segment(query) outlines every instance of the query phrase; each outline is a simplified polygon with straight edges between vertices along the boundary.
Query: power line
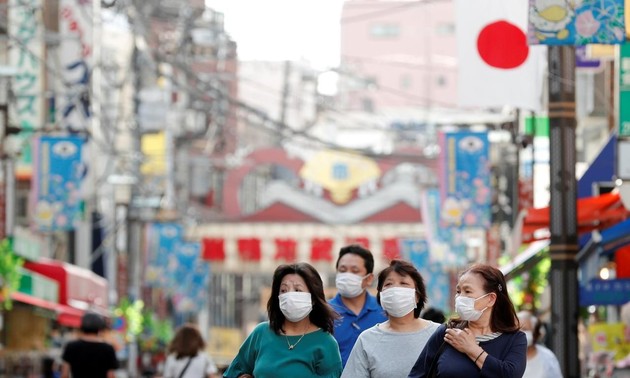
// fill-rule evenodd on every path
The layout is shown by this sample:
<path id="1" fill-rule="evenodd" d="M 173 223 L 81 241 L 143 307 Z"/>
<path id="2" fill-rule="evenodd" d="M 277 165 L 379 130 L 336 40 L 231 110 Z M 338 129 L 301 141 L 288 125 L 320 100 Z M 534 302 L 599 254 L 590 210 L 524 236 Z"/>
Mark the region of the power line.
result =
<path id="1" fill-rule="evenodd" d="M 450 2 L 453 0 L 421 0 L 419 1 L 411 1 L 375 11 L 361 14 L 353 16 L 349 16 L 341 18 L 341 25 L 346 24 L 358 22 L 376 18 L 383 16 L 397 13 L 402 12 L 410 8 L 433 3 L 446 2 Z M 378 4 L 378 2 L 374 2 L 369 5 Z"/>

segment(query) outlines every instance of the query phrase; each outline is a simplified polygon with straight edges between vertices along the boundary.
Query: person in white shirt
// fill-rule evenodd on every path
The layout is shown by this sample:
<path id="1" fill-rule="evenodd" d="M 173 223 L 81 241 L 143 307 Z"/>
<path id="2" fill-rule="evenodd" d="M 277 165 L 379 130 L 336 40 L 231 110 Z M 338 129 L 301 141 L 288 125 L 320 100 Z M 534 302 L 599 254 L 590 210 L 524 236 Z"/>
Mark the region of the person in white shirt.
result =
<path id="1" fill-rule="evenodd" d="M 209 356 L 204 352 L 205 342 L 198 329 L 194 324 L 183 324 L 177 331 L 168 348 L 168 356 L 165 363 L 163 377 L 166 378 L 215 378 L 219 377 L 217 367 Z"/>
<path id="2" fill-rule="evenodd" d="M 563 378 L 559 362 L 553 352 L 544 346 L 538 343 L 541 336 L 541 324 L 535 315 L 528 311 L 522 311 L 517 314 L 521 325 L 521 330 L 525 333 L 527 340 L 527 363 L 525 372 L 522 378 Z"/>

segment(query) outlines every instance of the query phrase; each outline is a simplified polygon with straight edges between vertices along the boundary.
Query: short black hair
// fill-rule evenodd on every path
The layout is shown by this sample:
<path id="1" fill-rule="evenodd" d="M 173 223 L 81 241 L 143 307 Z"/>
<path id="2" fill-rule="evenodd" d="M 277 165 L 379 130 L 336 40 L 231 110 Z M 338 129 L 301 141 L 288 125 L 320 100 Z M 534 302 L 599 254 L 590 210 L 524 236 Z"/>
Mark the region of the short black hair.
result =
<path id="1" fill-rule="evenodd" d="M 430 320 L 437 323 L 442 324 L 446 321 L 446 318 L 444 312 L 436 308 L 430 307 L 423 312 L 421 316 L 423 319 Z"/>
<path id="2" fill-rule="evenodd" d="M 409 262 L 402 260 L 395 259 L 390 262 L 390 265 L 381 271 L 378 276 L 377 287 L 377 301 L 380 306 L 380 296 L 385 280 L 393 271 L 402 276 L 409 276 L 415 283 L 416 288 L 415 288 L 418 299 L 416 303 L 416 307 L 414 310 L 414 318 L 419 318 L 421 312 L 427 300 L 426 288 L 423 279 L 421 275 L 414 265 Z"/>
<path id="3" fill-rule="evenodd" d="M 101 331 L 105 329 L 106 327 L 105 319 L 99 314 L 94 312 L 86 312 L 82 317 L 80 327 L 81 332 L 88 334 L 97 334 Z"/>
<path id="4" fill-rule="evenodd" d="M 374 267 L 374 258 L 370 250 L 360 245 L 356 244 L 345 246 L 340 249 L 338 258 L 336 264 L 336 268 L 338 268 L 339 262 L 341 258 L 345 255 L 350 253 L 355 254 L 363 258 L 366 269 L 368 274 L 373 273 Z"/>

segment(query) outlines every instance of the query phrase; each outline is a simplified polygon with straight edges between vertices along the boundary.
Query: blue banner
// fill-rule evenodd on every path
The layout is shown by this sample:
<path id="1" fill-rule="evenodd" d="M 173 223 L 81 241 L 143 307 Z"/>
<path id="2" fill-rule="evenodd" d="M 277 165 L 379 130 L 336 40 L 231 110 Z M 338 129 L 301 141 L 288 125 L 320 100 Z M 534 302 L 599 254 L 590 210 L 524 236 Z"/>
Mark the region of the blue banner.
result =
<path id="1" fill-rule="evenodd" d="M 491 199 L 488 134 L 484 132 L 457 131 L 440 134 L 441 157 L 440 180 L 441 209 L 440 218 L 440 224 L 445 227 L 489 227 L 491 215 Z"/>
<path id="2" fill-rule="evenodd" d="M 83 146 L 85 141 L 83 137 L 67 136 L 62 137 L 52 136 L 45 136 L 34 139 L 35 161 L 35 176 L 33 184 L 34 189 L 33 193 L 34 211 L 33 220 L 36 228 L 41 231 L 58 231 L 74 229 L 76 221 L 80 220 L 82 213 L 82 184 L 86 169 L 82 159 Z"/>
<path id="3" fill-rule="evenodd" d="M 530 0 L 528 38 L 530 44 L 565 45 L 606 44 L 621 44 L 625 39 L 624 0 L 582 0 L 576 3 L 568 1 L 558 1 Z"/>
<path id="4" fill-rule="evenodd" d="M 207 297 L 210 274 L 209 264 L 201 258 L 201 247 L 199 242 L 189 242 L 184 239 L 184 230 L 180 224 L 172 223 L 159 223 L 150 225 L 147 231 L 147 250 L 148 258 L 145 277 L 145 283 L 150 286 L 164 288 L 172 298 L 176 312 L 196 312 L 202 309 L 207 303 Z"/>
<path id="5" fill-rule="evenodd" d="M 182 241 L 183 233 L 183 229 L 181 225 L 173 223 L 157 223 L 149 226 L 147 233 L 147 252 L 148 258 L 145 279 L 146 285 L 166 287 L 174 280 L 168 277 L 167 273 L 167 269 L 169 262 L 169 256 Z"/>
<path id="6" fill-rule="evenodd" d="M 630 279 L 615 279 L 609 280 L 593 279 L 585 285 L 580 287 L 579 292 L 579 302 L 580 306 L 584 307 L 592 305 L 622 305 L 630 302 Z"/>
<path id="7" fill-rule="evenodd" d="M 428 301 L 427 305 L 441 310 L 447 313 L 449 308 L 449 298 L 450 288 L 449 273 L 444 271 L 443 265 L 432 260 L 430 255 L 428 241 L 421 239 L 401 239 L 402 256 L 413 264 L 418 270 L 424 279 Z"/>
<path id="8" fill-rule="evenodd" d="M 210 272 L 208 263 L 201 259 L 201 248 L 200 243 L 181 242 L 175 249 L 168 267 L 167 275 L 175 280 L 169 285 L 173 290 L 173 297 L 176 311 L 181 312 L 197 312 L 203 309 L 207 303 Z"/>

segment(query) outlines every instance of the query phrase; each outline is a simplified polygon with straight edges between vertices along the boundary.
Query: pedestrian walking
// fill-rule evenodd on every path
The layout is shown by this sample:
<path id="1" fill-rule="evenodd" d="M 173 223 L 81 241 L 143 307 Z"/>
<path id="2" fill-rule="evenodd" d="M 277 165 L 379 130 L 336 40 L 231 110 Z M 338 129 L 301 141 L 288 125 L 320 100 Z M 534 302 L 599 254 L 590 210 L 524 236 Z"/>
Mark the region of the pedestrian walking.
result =
<path id="1" fill-rule="evenodd" d="M 484 264 L 474 264 L 460 275 L 456 290 L 455 307 L 458 317 L 451 319 L 446 325 L 442 325 L 430 338 L 409 375 L 412 378 L 437 376 L 446 378 L 463 377 L 473 378 L 478 377 L 517 378 L 522 377 L 526 366 L 526 355 L 527 343 L 525 334 L 521 332 L 519 322 L 513 304 L 508 295 L 505 278 L 501 271 L 492 266 Z"/>
<path id="2" fill-rule="evenodd" d="M 271 295 L 267 304 L 267 312 L 269 321 L 258 324 L 241 346 L 238 353 L 224 374 L 228 378 L 245 378 L 298 377 L 302 378 L 317 377 L 339 378 L 343 369 L 337 343 L 332 335 L 335 320 L 337 315 L 330 305 L 326 302 L 321 277 L 314 267 L 307 263 L 298 263 L 278 266 L 273 275 Z"/>
<path id="3" fill-rule="evenodd" d="M 376 298 L 366 290 L 372 285 L 374 278 L 374 259 L 372 254 L 368 249 L 355 244 L 346 246 L 340 249 L 338 259 L 336 263 L 336 283 L 337 293 L 335 297 L 331 299 L 330 303 L 340 317 L 335 323 L 334 336 L 338 343 L 343 365 L 345 366 L 354 345 L 361 332 L 377 324 L 388 320 L 381 306 L 377 303 Z"/>
<path id="4" fill-rule="evenodd" d="M 219 377 L 217 368 L 214 362 L 205 352 L 205 342 L 197 327 L 193 324 L 187 323 L 178 328 L 168 348 L 168 356 L 165 363 L 163 378 L 215 378 Z"/>
<path id="5" fill-rule="evenodd" d="M 105 320 L 101 315 L 91 312 L 86 312 L 82 317 L 80 327 L 80 334 L 78 339 L 68 342 L 63 351 L 62 356 L 61 378 L 68 378 L 72 375 L 72 378 L 115 378 L 115 371 L 119 365 L 114 348 L 110 344 L 103 341 L 101 334 L 106 328 Z"/>
<path id="6" fill-rule="evenodd" d="M 360 334 L 351 352 L 350 356 L 342 374 L 342 378 L 402 378 L 406 377 L 416 361 L 428 339 L 440 325 L 431 321 L 420 318 L 420 314 L 427 299 L 424 281 L 420 273 L 411 263 L 400 260 L 392 260 L 389 266 L 379 273 L 377 284 L 377 300 L 386 312 L 388 320 L 371 327 Z"/>

